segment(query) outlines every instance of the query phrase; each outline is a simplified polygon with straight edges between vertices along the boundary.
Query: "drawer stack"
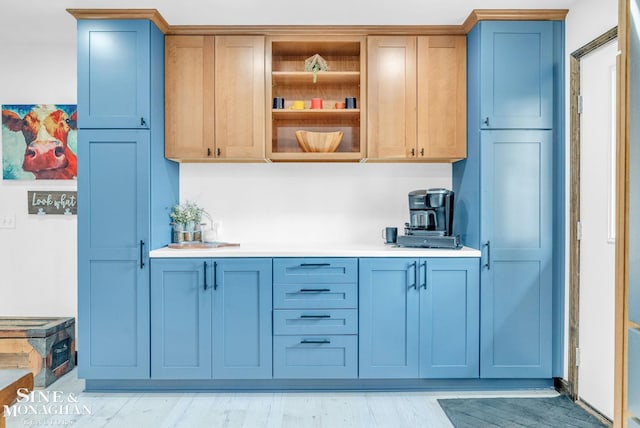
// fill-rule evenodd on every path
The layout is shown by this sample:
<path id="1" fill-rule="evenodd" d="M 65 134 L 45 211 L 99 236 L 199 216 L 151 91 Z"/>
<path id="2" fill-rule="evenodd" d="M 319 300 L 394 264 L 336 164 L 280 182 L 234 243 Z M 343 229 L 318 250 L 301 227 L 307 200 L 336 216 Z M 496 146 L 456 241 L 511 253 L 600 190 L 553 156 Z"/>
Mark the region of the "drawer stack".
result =
<path id="1" fill-rule="evenodd" d="M 274 363 L 273 372 L 274 378 L 357 378 L 358 346 L 358 313 L 357 258 L 280 258 L 273 261 L 273 302 L 274 306 L 273 319 L 273 359 Z"/>

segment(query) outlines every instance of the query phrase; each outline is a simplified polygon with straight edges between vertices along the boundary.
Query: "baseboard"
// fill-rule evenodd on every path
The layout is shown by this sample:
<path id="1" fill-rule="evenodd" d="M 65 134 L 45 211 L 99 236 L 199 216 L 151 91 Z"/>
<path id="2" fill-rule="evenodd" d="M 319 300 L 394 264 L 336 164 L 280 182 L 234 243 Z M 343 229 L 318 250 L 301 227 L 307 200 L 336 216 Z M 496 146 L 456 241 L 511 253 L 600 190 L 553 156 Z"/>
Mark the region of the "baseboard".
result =
<path id="1" fill-rule="evenodd" d="M 613 422 L 604 415 L 587 403 L 578 397 L 578 399 L 574 402 L 601 421 L 604 424 L 610 427 L 613 426 Z"/>

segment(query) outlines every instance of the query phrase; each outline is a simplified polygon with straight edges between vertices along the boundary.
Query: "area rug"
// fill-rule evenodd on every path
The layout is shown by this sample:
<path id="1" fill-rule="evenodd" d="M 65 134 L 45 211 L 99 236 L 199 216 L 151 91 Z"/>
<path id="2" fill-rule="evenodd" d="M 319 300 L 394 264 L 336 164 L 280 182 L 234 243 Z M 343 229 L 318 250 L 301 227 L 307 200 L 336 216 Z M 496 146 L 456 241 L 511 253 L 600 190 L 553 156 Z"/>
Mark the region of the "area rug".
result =
<path id="1" fill-rule="evenodd" d="M 562 427 L 577 427 L 581 428 L 606 427 L 599 419 L 589 413 L 564 395 L 554 397 L 532 398 L 484 398 L 438 399 L 439 404 L 455 428 L 514 427 L 530 427 L 534 428 L 549 427 L 557 428 Z"/>

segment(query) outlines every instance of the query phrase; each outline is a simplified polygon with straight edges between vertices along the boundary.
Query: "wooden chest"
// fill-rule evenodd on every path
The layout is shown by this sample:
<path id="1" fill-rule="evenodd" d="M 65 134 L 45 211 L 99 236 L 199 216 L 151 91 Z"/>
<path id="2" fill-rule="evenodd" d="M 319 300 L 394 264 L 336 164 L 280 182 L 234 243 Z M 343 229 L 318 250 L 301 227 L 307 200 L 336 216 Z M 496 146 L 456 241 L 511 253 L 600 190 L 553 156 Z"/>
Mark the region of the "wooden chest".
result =
<path id="1" fill-rule="evenodd" d="M 65 318 L 23 317 L 25 318 L 5 317 L 0 317 L 0 369 L 12 368 L 29 369 L 34 374 L 34 387 L 46 387 L 63 375 L 71 370 L 75 365 L 75 317 Z"/>

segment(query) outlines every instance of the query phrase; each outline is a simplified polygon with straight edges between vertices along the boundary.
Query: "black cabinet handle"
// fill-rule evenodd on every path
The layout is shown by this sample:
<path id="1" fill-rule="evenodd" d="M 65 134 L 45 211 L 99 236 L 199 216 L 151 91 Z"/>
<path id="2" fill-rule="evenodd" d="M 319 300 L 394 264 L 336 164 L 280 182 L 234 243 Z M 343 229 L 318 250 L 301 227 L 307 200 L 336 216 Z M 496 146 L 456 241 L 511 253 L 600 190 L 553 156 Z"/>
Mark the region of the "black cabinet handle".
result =
<path id="1" fill-rule="evenodd" d="M 142 240 L 140 240 L 140 269 L 143 269 L 145 265 L 144 260 L 144 249 L 143 251 L 144 245 L 144 241 Z"/>
<path id="2" fill-rule="evenodd" d="M 424 276 L 422 276 L 422 274 L 419 275 L 421 279 L 424 279 L 424 282 L 421 284 L 421 288 L 427 289 L 427 265 L 426 267 L 427 262 L 425 261 L 420 264 L 420 271 L 422 271 L 422 267 L 424 267 Z"/>
<path id="3" fill-rule="evenodd" d="M 331 290 L 332 289 L 324 288 L 322 289 L 300 289 L 299 292 L 305 293 L 309 292 L 309 293 L 313 292 L 317 293 L 326 292 L 330 292 Z"/>
<path id="4" fill-rule="evenodd" d="M 327 314 L 325 315 L 300 315 L 300 318 L 303 319 L 324 319 L 331 318 L 331 316 Z"/>
<path id="5" fill-rule="evenodd" d="M 489 117 L 486 117 L 483 122 L 487 127 L 489 126 L 490 122 L 490 121 Z"/>
<path id="6" fill-rule="evenodd" d="M 414 157 L 415 155 L 415 148 L 412 148 L 411 151 L 411 157 Z"/>
<path id="7" fill-rule="evenodd" d="M 330 266 L 330 263 L 302 263 L 298 266 L 303 267 L 323 267 Z"/>
<path id="8" fill-rule="evenodd" d="M 217 262 L 214 262 L 213 265 L 213 282 L 214 290 L 217 290 Z"/>
<path id="9" fill-rule="evenodd" d="M 203 262 L 204 266 L 204 290 L 206 291 L 208 287 L 207 280 L 207 262 L 205 261 Z"/>
<path id="10" fill-rule="evenodd" d="M 218 157 L 221 156 L 221 149 L 219 148 L 217 148 L 216 153 Z"/>
<path id="11" fill-rule="evenodd" d="M 414 270 L 413 281 L 412 285 L 409 286 L 409 288 L 413 288 L 417 290 L 418 284 L 418 274 L 417 261 L 413 261 L 409 266 L 408 272 L 412 266 Z"/>
<path id="12" fill-rule="evenodd" d="M 487 261 L 484 266 L 489 270 L 490 270 L 491 259 L 490 248 L 490 242 L 489 240 L 483 245 L 487 247 Z"/>
<path id="13" fill-rule="evenodd" d="M 207 148 L 207 156 L 210 157 L 211 155 L 211 148 Z"/>
<path id="14" fill-rule="evenodd" d="M 329 344 L 331 343 L 330 340 L 326 339 L 314 340 L 306 339 L 304 339 L 299 342 L 302 344 Z"/>
<path id="15" fill-rule="evenodd" d="M 145 126 L 146 124 L 146 122 L 142 116 L 140 119 L 140 126 Z"/>
<path id="16" fill-rule="evenodd" d="M 423 156 L 424 156 L 425 149 L 423 148 L 421 148 L 420 151 L 420 155 Z"/>

